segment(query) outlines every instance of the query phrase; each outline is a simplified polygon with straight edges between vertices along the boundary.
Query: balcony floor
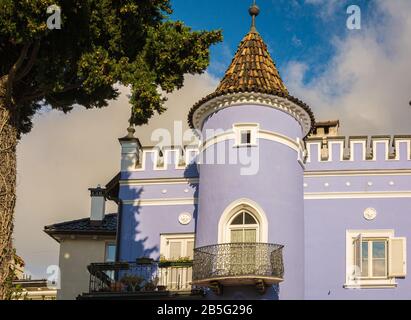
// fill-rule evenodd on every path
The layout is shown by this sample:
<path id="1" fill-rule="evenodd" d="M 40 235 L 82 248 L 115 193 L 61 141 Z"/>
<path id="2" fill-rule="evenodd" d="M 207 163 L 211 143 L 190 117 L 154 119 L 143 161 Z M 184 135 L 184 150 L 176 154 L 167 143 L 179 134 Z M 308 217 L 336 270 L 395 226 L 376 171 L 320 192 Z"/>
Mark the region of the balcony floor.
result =
<path id="1" fill-rule="evenodd" d="M 224 286 L 235 286 L 250 285 L 254 285 L 259 282 L 263 281 L 266 286 L 280 283 L 284 280 L 282 278 L 262 276 L 252 275 L 247 276 L 231 276 L 219 277 L 204 279 L 192 282 L 193 285 L 202 286 L 207 286 L 213 283 L 219 282 L 218 283 Z"/>

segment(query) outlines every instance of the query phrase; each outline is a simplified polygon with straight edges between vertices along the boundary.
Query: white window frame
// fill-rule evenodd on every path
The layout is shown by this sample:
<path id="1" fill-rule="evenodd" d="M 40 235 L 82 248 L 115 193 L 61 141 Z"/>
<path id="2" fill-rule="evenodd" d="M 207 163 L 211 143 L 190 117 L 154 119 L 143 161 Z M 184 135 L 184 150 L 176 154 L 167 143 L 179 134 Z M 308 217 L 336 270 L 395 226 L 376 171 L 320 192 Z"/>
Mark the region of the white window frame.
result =
<path id="1" fill-rule="evenodd" d="M 241 198 L 233 202 L 225 209 L 220 218 L 218 226 L 218 244 L 230 243 L 230 238 L 231 236 L 229 232 L 227 232 L 230 220 L 240 211 L 243 210 L 249 211 L 257 221 L 259 225 L 258 236 L 257 236 L 259 243 L 268 243 L 268 222 L 267 217 L 263 209 L 259 204 L 255 202 L 250 199 L 245 198 Z"/>
<path id="2" fill-rule="evenodd" d="M 195 234 L 161 234 L 160 237 L 160 255 L 164 257 L 166 260 L 170 260 L 170 242 L 177 241 L 181 241 L 182 245 L 181 249 L 182 253 L 187 252 L 187 248 L 188 242 L 193 241 L 194 243 L 194 249 L 195 247 Z M 185 257 L 189 257 L 187 256 L 181 256 L 181 258 Z"/>
<path id="3" fill-rule="evenodd" d="M 392 262 L 390 251 L 390 245 L 392 240 L 400 239 L 404 239 L 404 250 L 406 250 L 406 238 L 395 238 L 395 230 L 347 230 L 346 235 L 346 282 L 344 286 L 346 288 L 360 289 L 375 288 L 394 288 L 397 286 L 396 277 L 390 274 L 390 266 Z M 387 241 L 386 256 L 387 277 L 379 277 L 365 278 L 360 276 L 360 270 L 355 266 L 356 262 L 355 261 L 359 257 L 355 257 L 356 253 L 355 246 L 355 241 L 360 241 L 360 248 L 362 248 L 362 242 L 365 240 L 374 241 L 383 240 Z M 372 263 L 369 255 L 369 265 Z M 406 261 L 406 252 L 404 252 L 404 257 Z M 360 253 L 361 257 L 362 253 Z"/>
<path id="4" fill-rule="evenodd" d="M 227 227 L 227 229 L 226 240 L 227 238 L 229 243 L 232 243 L 231 236 L 231 231 L 234 230 L 255 230 L 256 232 L 256 243 L 260 243 L 260 226 L 258 222 L 258 219 L 253 213 L 246 209 L 240 209 L 238 212 L 233 215 L 229 221 Z M 232 225 L 233 220 L 240 214 L 245 213 L 243 212 L 247 213 L 253 217 L 257 222 L 257 224 L 251 224 L 247 225 L 243 224 L 239 225 Z"/>
<path id="5" fill-rule="evenodd" d="M 235 142 L 234 147 L 253 147 L 258 145 L 258 141 L 259 125 L 258 123 L 239 123 L 233 125 L 233 130 L 235 134 Z M 249 143 L 242 143 L 242 133 L 244 132 L 246 131 L 250 132 L 251 136 L 251 142 Z"/>
<path id="6" fill-rule="evenodd" d="M 104 251 L 104 261 L 107 262 L 108 254 L 108 247 L 110 246 L 114 246 L 115 248 L 115 255 L 114 260 L 116 260 L 117 249 L 117 245 L 116 242 L 112 241 L 107 241 L 105 242 Z"/>

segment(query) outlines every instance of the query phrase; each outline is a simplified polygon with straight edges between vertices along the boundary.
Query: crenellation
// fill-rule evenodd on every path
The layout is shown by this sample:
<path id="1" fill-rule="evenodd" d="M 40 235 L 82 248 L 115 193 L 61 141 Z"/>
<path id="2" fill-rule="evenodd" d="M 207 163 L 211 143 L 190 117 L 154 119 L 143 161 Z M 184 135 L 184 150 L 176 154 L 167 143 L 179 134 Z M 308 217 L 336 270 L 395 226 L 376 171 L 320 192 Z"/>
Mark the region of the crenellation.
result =
<path id="1" fill-rule="evenodd" d="M 189 146 L 182 147 L 176 146 L 172 146 L 168 147 L 159 148 L 155 147 L 146 147 L 142 148 L 140 157 L 138 157 L 138 160 L 134 168 L 129 169 L 129 171 L 137 171 L 156 170 L 154 171 L 163 170 L 170 170 L 174 169 L 179 170 L 185 170 L 192 162 L 196 160 L 199 150 L 197 147 Z"/>
<path id="2" fill-rule="evenodd" d="M 364 163 L 370 165 L 377 163 L 397 164 L 405 168 L 411 166 L 411 151 L 411 136 L 392 136 L 383 135 L 370 137 L 364 136 L 334 137 L 313 137 L 308 139 L 306 143 L 308 155 L 307 160 L 307 166 L 315 167 L 315 171 L 323 166 L 331 166 L 334 162 L 336 166 L 339 163 L 347 164 L 352 163 L 352 165 Z"/>
<path id="3" fill-rule="evenodd" d="M 376 161 L 384 161 L 392 159 L 393 153 L 392 153 L 390 148 L 390 144 L 392 137 L 390 136 L 372 136 L 371 139 L 371 160 Z"/>

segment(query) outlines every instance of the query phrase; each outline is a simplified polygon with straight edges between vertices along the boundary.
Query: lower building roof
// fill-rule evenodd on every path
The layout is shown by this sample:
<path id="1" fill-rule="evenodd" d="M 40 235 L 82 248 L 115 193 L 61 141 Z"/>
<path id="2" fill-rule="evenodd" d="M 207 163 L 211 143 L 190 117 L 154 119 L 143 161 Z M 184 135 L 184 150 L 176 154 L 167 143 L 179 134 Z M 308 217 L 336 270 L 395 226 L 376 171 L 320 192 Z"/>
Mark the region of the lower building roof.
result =
<path id="1" fill-rule="evenodd" d="M 90 218 L 86 218 L 77 220 L 68 221 L 47 226 L 44 227 L 44 232 L 45 232 L 56 240 L 58 241 L 55 236 L 60 235 L 100 235 L 115 236 L 117 231 L 117 212 L 112 214 L 107 214 L 103 220 L 99 223 L 92 222 Z"/>

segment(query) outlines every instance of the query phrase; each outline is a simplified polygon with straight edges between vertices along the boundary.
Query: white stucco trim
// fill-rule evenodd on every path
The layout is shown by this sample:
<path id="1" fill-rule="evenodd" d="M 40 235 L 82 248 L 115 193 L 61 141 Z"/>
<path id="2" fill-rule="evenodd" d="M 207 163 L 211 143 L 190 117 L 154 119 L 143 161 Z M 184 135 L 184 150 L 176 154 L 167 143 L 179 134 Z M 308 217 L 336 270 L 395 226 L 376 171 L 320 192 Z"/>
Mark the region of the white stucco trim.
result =
<path id="1" fill-rule="evenodd" d="M 119 182 L 120 186 L 137 186 L 158 185 L 175 185 L 198 184 L 199 182 L 199 178 L 165 178 L 161 179 L 140 179 L 126 180 L 122 180 Z"/>
<path id="2" fill-rule="evenodd" d="M 127 205 L 140 206 L 138 207 L 149 206 L 161 206 L 182 205 L 194 205 L 198 203 L 198 199 L 196 198 L 171 198 L 167 199 L 153 199 L 131 200 L 127 200 L 123 201 L 123 204 Z"/>
<path id="3" fill-rule="evenodd" d="M 232 217 L 241 210 L 249 210 L 255 217 L 258 221 L 259 225 L 259 237 L 258 235 L 259 242 L 268 243 L 268 222 L 267 217 L 264 211 L 255 201 L 246 198 L 242 198 L 233 202 L 225 209 L 220 218 L 218 226 L 218 244 L 227 243 L 227 226 Z"/>
<path id="4" fill-rule="evenodd" d="M 359 279 L 358 280 L 354 279 L 352 275 L 354 271 L 353 267 L 354 263 L 354 250 L 353 239 L 361 235 L 362 238 L 376 238 L 387 239 L 387 241 L 395 236 L 395 231 L 392 229 L 371 229 L 367 230 L 346 230 L 346 281 L 343 288 L 350 289 L 358 289 L 395 288 L 397 285 L 394 278 L 389 276 L 387 270 L 387 277 L 381 278 Z M 390 257 L 389 254 L 386 258 L 387 262 L 387 269 Z"/>
<path id="5" fill-rule="evenodd" d="M 396 138 L 394 135 L 395 154 L 395 160 L 400 160 L 400 156 L 401 144 L 406 144 L 406 150 L 407 158 L 404 160 L 411 161 L 411 141 L 410 139 Z"/>
<path id="6" fill-rule="evenodd" d="M 349 143 L 350 149 L 349 147 L 350 152 L 350 156 L 348 161 L 352 162 L 357 161 L 366 161 L 367 145 L 367 139 L 364 139 L 350 138 Z M 360 145 L 361 147 L 361 154 L 360 159 L 356 159 L 355 156 L 355 145 Z"/>
<path id="7" fill-rule="evenodd" d="M 174 233 L 172 234 L 161 234 L 160 237 L 160 256 L 162 256 L 166 259 L 171 259 L 170 254 L 170 248 L 169 243 L 172 242 L 180 242 L 181 244 L 181 251 L 183 252 L 187 252 L 187 243 L 191 241 L 195 242 L 195 234 L 193 233 Z M 181 257 L 189 257 L 183 253 Z"/>
<path id="8" fill-rule="evenodd" d="M 372 138 L 372 157 L 371 161 L 377 161 L 377 151 L 379 151 L 378 145 L 382 144 L 384 149 L 384 160 L 387 161 L 396 161 L 396 159 L 389 159 L 390 150 L 389 145 L 390 140 L 391 142 L 391 138 Z"/>
<path id="9" fill-rule="evenodd" d="M 380 199 L 387 198 L 411 198 L 411 191 L 403 191 L 397 192 L 392 192 L 314 192 L 310 193 L 308 192 L 304 194 L 304 200 L 317 200 L 338 199 L 375 199 L 382 198 Z"/>
<path id="10" fill-rule="evenodd" d="M 411 170 L 405 170 L 400 169 L 396 170 L 355 170 L 351 171 L 345 170 L 336 171 L 338 170 L 330 171 L 306 171 L 304 174 L 305 177 L 323 177 L 346 176 L 406 176 L 411 175 Z"/>
<path id="11" fill-rule="evenodd" d="M 312 141 L 308 140 L 306 144 L 306 146 L 308 154 L 306 162 L 309 163 L 313 162 L 314 159 L 319 162 L 322 162 L 321 159 L 322 141 Z M 312 147 L 315 147 L 313 146 L 317 146 L 317 154 L 315 155 L 313 151 L 312 153 Z"/>
<path id="12" fill-rule="evenodd" d="M 230 94 L 216 97 L 206 102 L 195 111 L 193 115 L 193 122 L 195 129 L 201 129 L 205 119 L 214 112 L 233 106 L 248 105 L 259 105 L 268 107 L 282 111 L 292 116 L 300 124 L 303 135 L 305 136 L 311 131 L 311 118 L 307 111 L 300 106 L 292 102 L 287 99 L 272 95 L 259 93 L 238 93 L 234 94 Z"/>
<path id="13" fill-rule="evenodd" d="M 282 134 L 266 130 L 261 130 L 259 129 L 255 131 L 257 139 L 262 139 L 275 142 L 282 144 L 295 151 L 299 154 L 304 154 L 305 152 L 304 146 L 298 138 L 294 140 Z M 214 145 L 225 141 L 232 140 L 234 141 L 234 145 L 237 146 L 236 142 L 237 134 L 235 130 L 228 130 L 227 132 L 220 134 L 206 140 L 201 147 L 200 152 L 203 152 Z"/>
<path id="14" fill-rule="evenodd" d="M 259 135 L 259 131 L 260 127 L 258 123 L 237 123 L 233 124 L 233 131 L 235 134 L 235 147 L 247 146 L 251 145 L 252 146 L 256 146 L 258 143 Z M 244 131 L 250 131 L 251 133 L 251 143 L 249 144 L 242 144 L 241 141 L 241 133 Z"/>

